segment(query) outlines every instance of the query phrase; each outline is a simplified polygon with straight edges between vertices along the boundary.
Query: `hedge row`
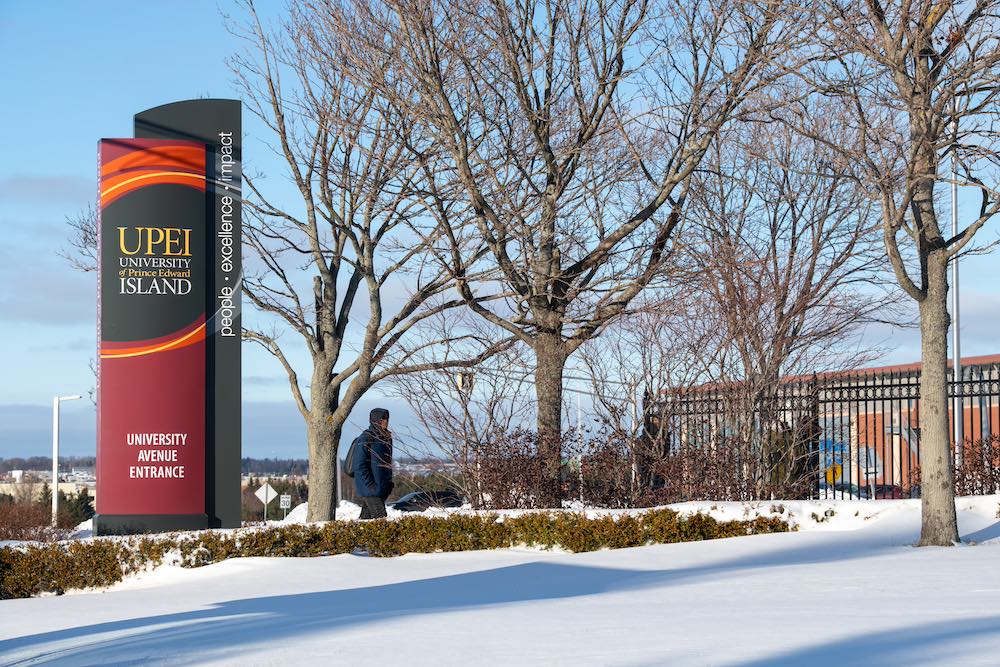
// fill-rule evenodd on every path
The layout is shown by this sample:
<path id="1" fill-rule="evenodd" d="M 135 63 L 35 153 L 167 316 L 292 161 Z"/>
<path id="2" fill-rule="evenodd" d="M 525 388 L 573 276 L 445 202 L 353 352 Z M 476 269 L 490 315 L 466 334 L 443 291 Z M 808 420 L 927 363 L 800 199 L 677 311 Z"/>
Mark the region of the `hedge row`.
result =
<path id="1" fill-rule="evenodd" d="M 445 518 L 420 516 L 406 517 L 392 521 L 350 522 L 283 526 L 266 529 L 226 532 L 211 531 L 150 537 L 113 538 L 0 548 L 0 598 L 15 598 L 79 588 L 109 586 L 126 576 L 163 563 L 165 559 L 185 567 L 199 567 L 234 557 L 273 556 L 305 557 L 350 553 L 362 548 L 373 556 L 395 556 L 413 552 L 421 553 L 505 548 L 514 546 L 557 547 L 576 552 L 789 531 L 788 524 L 777 518 L 758 518 L 747 521 L 720 522 L 700 513 L 683 517 L 670 510 L 654 510 L 640 514 L 595 518 L 575 513 L 530 513 L 515 517 L 491 515 L 452 515 Z"/>

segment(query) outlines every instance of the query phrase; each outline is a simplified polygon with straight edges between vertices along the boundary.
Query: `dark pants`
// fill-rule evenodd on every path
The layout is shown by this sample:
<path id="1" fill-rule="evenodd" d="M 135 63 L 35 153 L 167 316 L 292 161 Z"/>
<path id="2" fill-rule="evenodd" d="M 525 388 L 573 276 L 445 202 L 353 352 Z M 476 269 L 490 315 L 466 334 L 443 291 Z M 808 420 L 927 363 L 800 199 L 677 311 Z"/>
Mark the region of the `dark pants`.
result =
<path id="1" fill-rule="evenodd" d="M 384 500 L 379 497 L 360 497 L 360 501 L 362 509 L 359 519 L 370 519 L 385 518 L 387 515 Z"/>

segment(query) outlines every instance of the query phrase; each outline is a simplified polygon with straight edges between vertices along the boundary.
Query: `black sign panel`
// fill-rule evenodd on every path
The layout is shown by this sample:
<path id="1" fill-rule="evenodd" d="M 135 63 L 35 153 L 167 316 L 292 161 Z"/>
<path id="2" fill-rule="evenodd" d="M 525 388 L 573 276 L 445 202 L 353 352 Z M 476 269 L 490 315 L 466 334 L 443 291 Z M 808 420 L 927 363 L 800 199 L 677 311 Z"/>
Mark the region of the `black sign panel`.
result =
<path id="1" fill-rule="evenodd" d="M 206 505 L 210 527 L 239 527 L 241 523 L 240 491 L 241 455 L 241 359 L 240 355 L 242 266 L 241 261 L 241 103 L 237 100 L 201 99 L 172 103 L 141 112 L 134 119 L 136 138 L 175 139 L 203 142 L 206 146 L 206 200 L 208 225 L 204 241 L 209 251 L 209 265 L 205 303 L 207 316 Z"/>

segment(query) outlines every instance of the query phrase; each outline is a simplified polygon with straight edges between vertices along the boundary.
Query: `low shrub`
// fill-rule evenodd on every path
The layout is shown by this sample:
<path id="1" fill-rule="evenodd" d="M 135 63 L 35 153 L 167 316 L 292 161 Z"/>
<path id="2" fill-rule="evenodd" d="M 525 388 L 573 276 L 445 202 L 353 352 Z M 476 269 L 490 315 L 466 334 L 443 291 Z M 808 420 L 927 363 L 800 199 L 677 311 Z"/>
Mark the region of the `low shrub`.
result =
<path id="1" fill-rule="evenodd" d="M 559 490 L 550 488 L 552 477 L 547 474 L 545 457 L 541 453 L 543 449 L 536 434 L 525 430 L 517 430 L 497 437 L 477 447 L 474 468 L 474 486 L 479 492 L 471 494 L 474 506 L 486 509 L 539 509 L 559 506 L 558 497 L 554 497 L 553 491 Z"/>
<path id="2" fill-rule="evenodd" d="M 0 507 L 0 540 L 37 541 L 55 541 L 66 539 L 72 531 L 71 527 L 76 525 L 65 507 L 61 505 L 57 527 L 51 527 L 51 506 L 35 502 L 1 502 Z"/>
<path id="3" fill-rule="evenodd" d="M 130 561 L 127 544 L 106 540 L 96 540 L 88 542 L 78 541 L 30 545 L 20 548 L 7 547 L 0 549 L 0 598 L 19 598 L 47 592 L 60 594 L 66 590 L 91 587 L 108 586 L 121 580 L 126 571 L 138 571 L 133 569 L 126 570 L 123 566 Z"/>
<path id="4" fill-rule="evenodd" d="M 973 441 L 966 439 L 964 446 L 960 464 L 955 466 L 955 486 L 957 495 L 985 495 L 997 493 L 1000 488 L 1000 436 L 992 436 L 987 438 Z M 919 483 L 919 470 L 917 474 L 912 476 L 910 487 Z"/>
<path id="5" fill-rule="evenodd" d="M 373 556 L 396 556 L 408 553 L 449 552 L 527 546 L 564 549 L 576 552 L 789 531 L 788 525 L 778 518 L 759 518 L 748 521 L 719 522 L 706 515 L 681 516 L 672 510 L 660 509 L 641 514 L 587 518 L 584 514 L 564 512 L 500 516 L 493 514 L 456 514 L 446 517 L 408 516 L 394 521 L 346 522 L 282 526 L 261 530 L 176 534 L 154 537 L 111 538 L 0 548 L 0 598 L 18 598 L 49 592 L 58 594 L 69 589 L 106 586 L 121 580 L 123 576 L 163 563 L 168 556 L 183 567 L 197 567 L 236 557 L 306 557 L 350 553 L 361 548 Z"/>

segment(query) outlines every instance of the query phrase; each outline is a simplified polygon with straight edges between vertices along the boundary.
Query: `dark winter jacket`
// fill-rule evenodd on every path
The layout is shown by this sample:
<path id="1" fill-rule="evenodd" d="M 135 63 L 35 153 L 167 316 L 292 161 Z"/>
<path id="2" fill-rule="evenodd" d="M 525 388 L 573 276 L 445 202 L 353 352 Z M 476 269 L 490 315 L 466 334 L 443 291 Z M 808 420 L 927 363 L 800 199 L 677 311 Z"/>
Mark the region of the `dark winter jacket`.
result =
<path id="1" fill-rule="evenodd" d="M 391 435 L 383 431 L 379 425 L 380 421 L 389 415 L 387 410 L 376 408 L 370 413 L 370 426 L 355 441 L 355 451 L 353 462 L 355 489 L 358 496 L 387 498 L 393 489 L 392 457 L 392 442 Z"/>

